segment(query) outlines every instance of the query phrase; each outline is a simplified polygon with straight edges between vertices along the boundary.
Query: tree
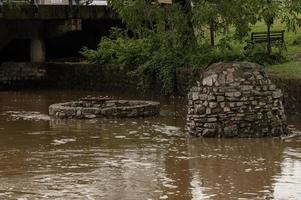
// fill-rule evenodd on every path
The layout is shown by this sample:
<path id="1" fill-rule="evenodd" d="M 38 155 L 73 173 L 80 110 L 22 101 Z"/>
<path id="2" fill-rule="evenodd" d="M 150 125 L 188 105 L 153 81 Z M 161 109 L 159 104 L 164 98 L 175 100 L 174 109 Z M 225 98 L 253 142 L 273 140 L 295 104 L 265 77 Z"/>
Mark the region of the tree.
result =
<path id="1" fill-rule="evenodd" d="M 164 35 L 169 37 L 172 40 L 176 39 L 178 41 L 171 41 L 170 40 L 171 44 L 177 43 L 177 47 L 181 42 L 181 48 L 189 48 L 193 46 L 195 42 L 194 40 L 193 25 L 191 21 L 191 15 L 190 0 L 181 0 L 171 5 L 163 5 L 156 2 L 145 0 L 112 0 L 110 4 L 114 10 L 116 10 L 119 15 L 123 21 L 127 26 L 128 30 L 132 33 L 134 37 L 139 38 L 157 38 Z"/>
<path id="2" fill-rule="evenodd" d="M 234 35 L 236 39 L 241 39 L 248 34 L 250 30 L 250 26 L 257 22 L 256 13 L 257 9 L 254 0 L 194 0 L 193 3 L 193 20 L 200 33 L 204 34 L 204 29 L 209 29 L 210 35 L 210 42 L 213 47 L 215 43 L 214 36 L 219 32 L 227 33 L 227 31 L 228 27 L 234 28 Z"/>
<path id="3" fill-rule="evenodd" d="M 265 23 L 267 27 L 267 36 L 268 40 L 267 45 L 267 51 L 268 55 L 270 55 L 272 51 L 270 36 L 271 28 L 275 21 L 280 21 L 280 22 L 285 24 L 287 28 L 287 30 L 291 30 L 295 31 L 297 27 L 301 26 L 301 19 L 300 15 L 301 11 L 301 0 L 259 0 L 257 4 L 258 4 L 258 20 L 263 20 Z"/>

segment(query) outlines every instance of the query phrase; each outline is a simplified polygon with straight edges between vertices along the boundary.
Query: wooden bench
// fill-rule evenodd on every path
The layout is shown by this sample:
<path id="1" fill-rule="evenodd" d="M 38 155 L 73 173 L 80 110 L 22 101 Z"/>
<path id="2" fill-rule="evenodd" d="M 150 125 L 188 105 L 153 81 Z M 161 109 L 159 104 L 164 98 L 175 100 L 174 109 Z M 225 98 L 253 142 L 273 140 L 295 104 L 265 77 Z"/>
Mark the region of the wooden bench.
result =
<path id="1" fill-rule="evenodd" d="M 277 43 L 284 46 L 285 43 L 284 38 L 284 30 L 280 30 L 282 31 L 271 31 L 269 36 L 271 45 L 272 44 L 276 44 Z M 256 43 L 268 43 L 268 33 L 266 32 L 252 32 L 251 35 L 251 41 L 249 42 Z"/>

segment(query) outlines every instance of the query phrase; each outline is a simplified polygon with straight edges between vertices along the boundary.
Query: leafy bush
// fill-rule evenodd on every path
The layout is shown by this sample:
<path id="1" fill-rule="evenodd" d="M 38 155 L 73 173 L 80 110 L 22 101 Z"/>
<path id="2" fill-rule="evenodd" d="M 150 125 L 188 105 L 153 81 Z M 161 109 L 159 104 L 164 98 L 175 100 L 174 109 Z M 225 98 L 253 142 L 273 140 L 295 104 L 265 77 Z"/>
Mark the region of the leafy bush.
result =
<path id="1" fill-rule="evenodd" d="M 96 50 L 91 50 L 85 47 L 82 49 L 81 54 L 88 62 L 96 64 L 108 64 L 106 63 L 115 64 L 119 64 L 128 66 L 135 65 L 139 65 L 145 62 L 149 55 L 150 49 L 150 45 L 148 41 L 144 39 L 134 39 L 122 37 L 116 39 L 112 39 L 107 37 L 103 37 Z"/>
<path id="2" fill-rule="evenodd" d="M 100 64 L 104 63 L 104 60 L 102 58 L 103 56 L 101 52 L 97 50 L 89 49 L 87 47 L 83 47 L 81 51 L 80 52 L 81 55 L 89 62 L 95 64 Z"/>
<path id="3" fill-rule="evenodd" d="M 301 36 L 296 37 L 293 41 L 292 44 L 293 45 L 301 45 Z"/>
<path id="4" fill-rule="evenodd" d="M 169 49 L 160 48 L 153 52 L 149 58 L 144 64 L 139 66 L 135 72 L 140 78 L 140 83 L 143 83 L 143 87 L 151 87 L 154 81 L 159 81 L 162 85 L 161 89 L 161 93 L 168 95 L 176 92 L 176 68 L 184 65 L 183 55 L 180 55 L 176 52 Z"/>
<path id="5" fill-rule="evenodd" d="M 211 59 L 212 59 L 211 63 L 220 62 L 239 61 L 245 60 L 245 57 L 242 50 L 242 46 L 236 42 L 235 42 L 229 38 L 224 38 L 222 39 L 221 39 L 218 45 L 212 50 L 211 55 Z M 228 41 L 233 41 L 231 42 Z"/>
<path id="6" fill-rule="evenodd" d="M 157 83 L 162 84 L 161 93 L 169 95 L 177 91 L 176 68 L 181 67 L 204 68 L 211 64 L 216 62 L 247 61 L 263 64 L 277 64 L 286 61 L 281 51 L 268 55 L 266 52 L 266 46 L 259 44 L 249 44 L 243 49 L 244 44 L 227 37 L 220 39 L 218 44 L 213 47 L 209 44 L 205 43 L 201 44 L 191 49 L 183 47 L 181 43 L 177 42 L 180 39 L 178 34 L 163 33 L 150 35 L 146 38 L 131 38 L 124 32 L 116 29 L 112 31 L 111 37 L 103 37 L 95 51 L 84 47 L 80 53 L 91 63 L 100 64 L 113 64 L 125 66 L 132 71 L 128 74 L 138 81 L 138 87 L 141 89 L 149 89 Z"/>
<path id="7" fill-rule="evenodd" d="M 279 50 L 278 52 L 274 52 L 270 55 L 267 53 L 265 44 L 247 44 L 249 45 L 245 48 L 245 52 L 244 53 L 247 61 L 253 62 L 264 65 L 267 64 L 277 64 L 285 62 L 286 60 L 285 56 L 283 54 L 281 49 L 277 49 Z"/>

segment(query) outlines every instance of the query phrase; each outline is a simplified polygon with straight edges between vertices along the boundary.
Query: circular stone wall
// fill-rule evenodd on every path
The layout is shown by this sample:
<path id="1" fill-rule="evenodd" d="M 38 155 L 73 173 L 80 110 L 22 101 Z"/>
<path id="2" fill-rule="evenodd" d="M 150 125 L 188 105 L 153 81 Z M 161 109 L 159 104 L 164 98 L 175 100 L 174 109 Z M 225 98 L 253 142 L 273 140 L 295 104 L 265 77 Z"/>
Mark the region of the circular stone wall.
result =
<path id="1" fill-rule="evenodd" d="M 54 104 L 49 107 L 49 115 L 59 118 L 72 118 L 83 119 L 104 118 L 123 118 L 127 117 L 129 118 L 154 116 L 159 115 L 160 110 L 158 102 L 148 101 L 139 101 L 117 100 L 109 100 L 107 101 L 100 101 L 102 102 L 94 101 L 78 101 L 63 103 Z"/>
<path id="2" fill-rule="evenodd" d="M 254 137 L 279 136 L 283 134 L 287 134 L 287 128 L 286 119 L 282 103 L 282 93 L 269 79 L 264 71 L 262 66 L 252 63 L 242 62 L 236 63 L 217 63 L 212 65 L 206 70 L 197 86 L 192 87 L 188 95 L 188 106 L 187 127 L 190 134 L 195 136 L 210 137 Z"/>

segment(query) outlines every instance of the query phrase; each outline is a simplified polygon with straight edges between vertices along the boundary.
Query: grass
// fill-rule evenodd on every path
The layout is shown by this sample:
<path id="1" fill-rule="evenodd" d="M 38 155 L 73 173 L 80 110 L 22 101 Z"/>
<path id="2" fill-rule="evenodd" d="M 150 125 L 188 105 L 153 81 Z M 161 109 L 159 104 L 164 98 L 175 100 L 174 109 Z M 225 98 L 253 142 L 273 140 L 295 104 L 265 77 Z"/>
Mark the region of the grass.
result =
<path id="1" fill-rule="evenodd" d="M 291 61 L 281 64 L 275 65 L 271 65 L 266 67 L 266 72 L 270 75 L 279 77 L 283 78 L 294 79 L 301 79 L 301 61 Z"/>

